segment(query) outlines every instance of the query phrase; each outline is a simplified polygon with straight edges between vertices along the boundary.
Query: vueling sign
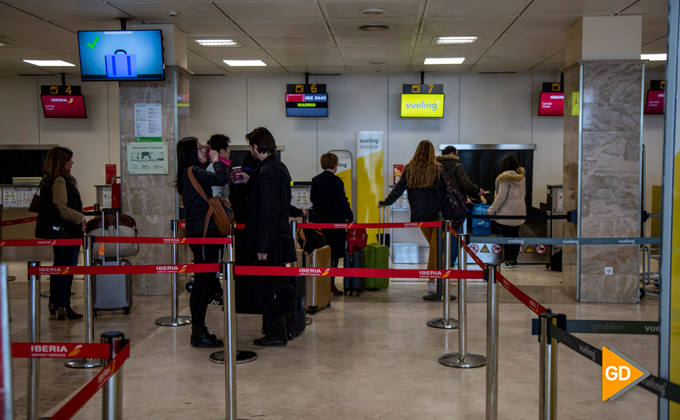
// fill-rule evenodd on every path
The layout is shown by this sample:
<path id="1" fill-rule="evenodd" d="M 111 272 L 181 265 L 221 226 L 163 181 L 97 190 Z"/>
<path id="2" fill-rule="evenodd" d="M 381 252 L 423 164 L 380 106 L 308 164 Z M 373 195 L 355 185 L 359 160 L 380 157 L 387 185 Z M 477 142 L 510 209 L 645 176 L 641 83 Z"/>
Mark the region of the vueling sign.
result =
<path id="1" fill-rule="evenodd" d="M 614 349 L 610 349 L 602 347 L 602 401 L 613 400 L 648 377 L 650 373 L 630 360 Z"/>
<path id="2" fill-rule="evenodd" d="M 444 94 L 402 94 L 401 109 L 401 117 L 410 117 L 439 118 L 443 117 L 444 101 Z"/>

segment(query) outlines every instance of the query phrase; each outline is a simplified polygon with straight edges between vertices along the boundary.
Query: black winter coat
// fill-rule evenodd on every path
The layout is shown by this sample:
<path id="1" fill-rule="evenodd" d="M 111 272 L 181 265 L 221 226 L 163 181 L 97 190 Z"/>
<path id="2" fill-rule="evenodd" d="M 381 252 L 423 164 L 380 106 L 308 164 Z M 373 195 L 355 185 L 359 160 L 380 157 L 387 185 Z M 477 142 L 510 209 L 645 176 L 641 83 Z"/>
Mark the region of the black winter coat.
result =
<path id="1" fill-rule="evenodd" d="M 81 225 L 69 221 L 63 218 L 59 210 L 53 201 L 53 195 L 52 190 L 54 182 L 57 177 L 52 177 L 44 176 L 40 185 L 40 198 L 35 233 L 35 238 L 48 239 L 75 239 L 82 238 L 83 234 Z M 77 187 L 64 178 L 66 182 L 67 197 L 67 207 L 76 211 L 82 214 L 83 208 L 80 194 Z M 58 234 L 58 229 L 65 223 L 65 230 L 62 234 Z"/>
<path id="2" fill-rule="evenodd" d="M 209 207 L 207 202 L 202 198 L 191 182 L 188 173 L 189 167 L 184 170 L 182 181 L 182 199 L 185 211 L 186 223 L 186 233 L 187 237 L 203 237 L 205 220 Z M 208 198 L 212 196 L 212 186 L 220 186 L 225 185 L 228 181 L 229 176 L 226 167 L 219 161 L 214 163 L 213 167 L 215 172 L 209 172 L 197 166 L 193 166 L 193 173 Z M 208 230 L 217 228 L 215 222 L 211 219 L 209 223 Z"/>
<path id="3" fill-rule="evenodd" d="M 353 221 L 353 214 L 345 192 L 344 184 L 340 178 L 331 172 L 325 171 L 312 179 L 311 192 L 310 192 L 314 210 L 312 222 L 319 223 L 344 223 Z M 338 259 L 344 257 L 346 230 L 340 229 L 323 229 L 328 244 L 331 248 L 332 259 Z"/>
<path id="4" fill-rule="evenodd" d="M 467 195 L 477 196 L 481 188 L 472 182 L 471 182 L 462 163 L 456 155 L 445 155 L 443 156 L 438 156 L 436 159 L 442 166 L 446 172 L 447 176 L 452 188 L 464 195 L 467 200 Z"/>
<path id="5" fill-rule="evenodd" d="M 437 215 L 440 210 L 447 192 L 446 185 L 442 177 L 438 176 L 433 186 L 428 188 L 407 188 L 404 175 L 397 184 L 389 195 L 382 204 L 390 207 L 406 190 L 408 193 L 408 197 L 411 213 L 410 222 L 429 222 L 437 220 Z"/>
<path id="6" fill-rule="evenodd" d="M 288 216 L 299 216 L 302 212 L 291 205 L 291 176 L 286 166 L 276 156 L 272 154 L 260 162 L 255 171 L 248 181 L 249 191 L 247 196 L 245 230 L 246 264 L 255 266 L 258 262 L 257 253 L 267 254 L 267 266 L 280 266 L 287 263 L 296 261 L 296 254 L 294 241 Z"/>

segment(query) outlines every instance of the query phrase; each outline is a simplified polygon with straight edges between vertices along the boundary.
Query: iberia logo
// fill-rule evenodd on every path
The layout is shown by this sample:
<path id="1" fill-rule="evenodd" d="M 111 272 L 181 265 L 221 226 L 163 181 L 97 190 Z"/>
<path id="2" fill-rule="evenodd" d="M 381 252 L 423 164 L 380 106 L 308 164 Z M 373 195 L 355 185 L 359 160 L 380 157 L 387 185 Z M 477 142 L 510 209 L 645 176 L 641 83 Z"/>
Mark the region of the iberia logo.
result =
<path id="1" fill-rule="evenodd" d="M 73 103 L 73 98 L 70 98 L 68 102 L 69 104 Z"/>
<path id="2" fill-rule="evenodd" d="M 178 271 L 178 273 L 184 273 L 186 271 L 187 267 L 187 265 L 183 265 L 182 268 L 181 267 Z"/>
<path id="3" fill-rule="evenodd" d="M 62 271 L 61 274 L 63 275 L 68 273 L 70 269 L 70 267 L 68 267 Z"/>
<path id="4" fill-rule="evenodd" d="M 326 276 L 330 273 L 330 269 L 326 269 L 321 275 L 322 276 Z"/>
<path id="5" fill-rule="evenodd" d="M 52 241 L 51 245 L 54 245 L 52 246 L 56 245 L 56 240 L 55 240 L 53 241 Z"/>
<path id="6" fill-rule="evenodd" d="M 69 358 L 77 356 L 80 352 L 80 350 L 82 347 L 82 345 L 78 345 L 75 349 L 70 352 L 67 356 Z"/>
<path id="7" fill-rule="evenodd" d="M 613 348 L 609 349 L 603 346 L 602 351 L 602 401 L 608 400 L 612 401 L 648 377 L 650 373 L 635 363 Z"/>
<path id="8" fill-rule="evenodd" d="M 6 241 L 2 241 L 1 243 L 0 241 L 0 246 L 4 246 L 5 242 Z"/>
<path id="9" fill-rule="evenodd" d="M 442 278 L 448 278 L 451 272 L 449 271 L 445 272 L 442 276 Z"/>
<path id="10" fill-rule="evenodd" d="M 182 238 L 182 241 L 181 239 L 180 244 L 184 244 L 186 242 L 186 238 Z"/>
<path id="11" fill-rule="evenodd" d="M 423 223 L 422 222 L 418 224 L 418 227 L 422 227 Z"/>
<path id="12" fill-rule="evenodd" d="M 348 229 L 352 227 L 353 224 L 351 223 L 350 224 L 349 223 L 347 227 Z"/>

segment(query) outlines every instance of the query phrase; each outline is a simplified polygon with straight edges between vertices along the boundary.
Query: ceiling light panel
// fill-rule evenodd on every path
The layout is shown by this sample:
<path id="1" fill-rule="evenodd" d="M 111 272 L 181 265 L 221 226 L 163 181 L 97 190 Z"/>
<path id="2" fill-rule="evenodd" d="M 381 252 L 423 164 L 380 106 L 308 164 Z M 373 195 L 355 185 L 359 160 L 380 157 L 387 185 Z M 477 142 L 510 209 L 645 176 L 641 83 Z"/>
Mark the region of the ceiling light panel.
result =
<path id="1" fill-rule="evenodd" d="M 231 39 L 198 39 L 193 41 L 200 45 L 207 47 L 236 47 L 241 46 L 237 42 Z"/>
<path id="2" fill-rule="evenodd" d="M 23 60 L 24 62 L 38 66 L 53 67 L 73 67 L 76 65 L 60 60 Z"/>
<path id="3" fill-rule="evenodd" d="M 467 44 L 474 43 L 479 38 L 476 36 L 443 36 L 441 37 L 435 37 L 435 44 L 441 45 L 460 44 Z"/>
<path id="4" fill-rule="evenodd" d="M 656 61 L 666 61 L 667 59 L 667 54 L 663 53 L 665 54 L 641 54 L 641 59 L 643 60 Z"/>
<path id="5" fill-rule="evenodd" d="M 236 67 L 246 67 L 244 66 L 253 67 L 259 67 L 266 66 L 266 62 L 265 64 L 262 60 L 223 60 L 223 62 L 229 66 Z"/>
<path id="6" fill-rule="evenodd" d="M 466 58 L 462 57 L 456 57 L 454 58 L 427 58 L 425 59 L 423 64 L 428 65 L 441 65 L 462 64 Z"/>

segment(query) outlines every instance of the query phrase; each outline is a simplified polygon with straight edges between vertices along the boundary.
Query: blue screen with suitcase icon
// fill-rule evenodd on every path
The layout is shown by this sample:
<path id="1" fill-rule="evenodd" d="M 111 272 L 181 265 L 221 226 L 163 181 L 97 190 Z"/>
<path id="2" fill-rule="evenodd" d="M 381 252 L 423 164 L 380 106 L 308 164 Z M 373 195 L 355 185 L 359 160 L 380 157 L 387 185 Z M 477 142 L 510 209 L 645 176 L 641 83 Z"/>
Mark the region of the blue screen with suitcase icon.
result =
<path id="1" fill-rule="evenodd" d="M 78 31 L 81 72 L 81 79 L 87 81 L 164 80 L 164 69 L 161 30 L 141 30 L 137 31 Z"/>

